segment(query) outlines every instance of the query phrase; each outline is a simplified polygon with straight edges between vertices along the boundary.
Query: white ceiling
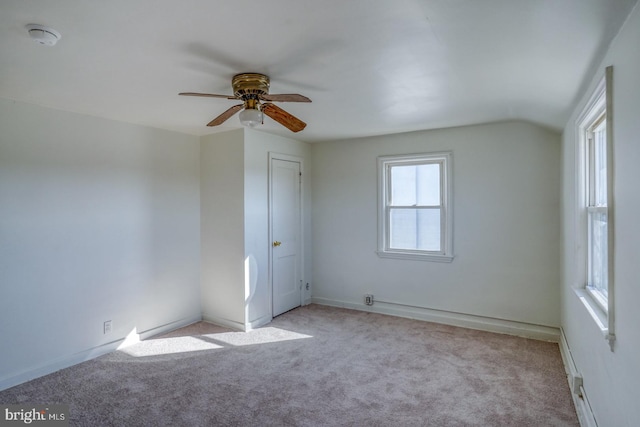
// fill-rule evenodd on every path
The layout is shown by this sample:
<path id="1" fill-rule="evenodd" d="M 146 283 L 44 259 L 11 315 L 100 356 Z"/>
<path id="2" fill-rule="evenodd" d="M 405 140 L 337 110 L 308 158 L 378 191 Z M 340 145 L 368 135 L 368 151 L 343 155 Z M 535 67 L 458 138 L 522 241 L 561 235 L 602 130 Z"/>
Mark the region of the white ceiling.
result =
<path id="1" fill-rule="evenodd" d="M 314 100 L 311 104 L 288 103 L 279 105 L 308 124 L 306 129 L 296 135 L 266 117 L 262 130 L 312 142 L 522 118 L 557 130 L 562 128 L 585 80 L 637 0 L 179 0 L 1 0 L 0 5 L 0 97 L 117 120 L 200 135 L 241 127 L 236 116 L 217 129 L 204 125 L 236 102 L 223 99 L 181 97 L 176 94 L 183 91 L 231 94 L 231 77 L 239 72 L 259 72 L 271 76 L 271 93 L 300 93 Z M 44 47 L 30 40 L 24 25 L 32 23 L 50 26 L 63 35 L 55 47 Z"/>

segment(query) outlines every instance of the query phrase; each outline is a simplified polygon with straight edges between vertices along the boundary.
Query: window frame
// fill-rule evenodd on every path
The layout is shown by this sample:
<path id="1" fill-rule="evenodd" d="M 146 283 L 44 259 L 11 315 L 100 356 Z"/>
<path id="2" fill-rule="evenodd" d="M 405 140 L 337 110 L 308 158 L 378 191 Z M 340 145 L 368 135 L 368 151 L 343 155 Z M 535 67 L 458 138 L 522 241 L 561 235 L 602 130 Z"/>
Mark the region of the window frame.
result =
<path id="1" fill-rule="evenodd" d="M 608 203 L 598 203 L 596 194 L 599 186 L 596 177 L 596 158 L 599 157 L 596 147 L 595 133 L 596 129 L 604 123 L 608 125 L 606 121 L 606 106 L 603 102 L 602 105 L 598 105 L 596 117 L 589 123 L 584 132 L 584 145 L 583 149 L 585 154 L 585 181 L 583 186 L 585 194 L 585 205 L 586 225 L 587 259 L 586 263 L 587 275 L 585 282 L 585 289 L 591 296 L 594 302 L 606 313 L 608 312 L 608 296 L 603 293 L 600 289 L 593 284 L 592 280 L 593 272 L 596 267 L 594 257 L 594 246 L 592 243 L 593 236 L 592 227 L 592 216 L 606 214 L 607 230 L 609 226 L 609 214 Z M 605 163 L 608 152 L 608 143 L 606 139 L 606 129 L 605 131 Z M 607 170 L 605 187 L 608 187 L 608 183 L 610 178 Z M 607 274 L 609 267 L 609 263 L 607 258 L 606 263 Z M 608 252 L 608 240 L 607 238 L 605 250 Z M 608 295 L 608 273 L 607 276 L 607 293 Z M 604 190 L 608 192 L 608 188 Z"/>
<path id="2" fill-rule="evenodd" d="M 577 271 L 575 293 L 584 305 L 613 351 L 613 344 L 615 340 L 614 321 L 614 207 L 613 199 L 614 191 L 613 181 L 614 175 L 612 88 L 613 69 L 610 65 L 605 71 L 605 75 L 597 85 L 593 93 L 576 122 L 577 151 L 576 156 L 577 185 L 576 192 L 576 215 Z M 591 236 L 591 225 L 590 214 L 604 213 L 607 217 L 607 231 L 606 240 L 607 296 L 589 284 L 592 265 Z M 605 146 L 606 168 L 606 205 L 598 205 L 594 199 L 594 156 L 593 143 L 588 135 L 604 121 L 606 121 L 606 141 Z"/>
<path id="3" fill-rule="evenodd" d="M 435 152 L 431 153 L 392 155 L 378 157 L 378 243 L 377 253 L 379 257 L 388 258 L 417 260 L 439 262 L 453 262 L 453 215 L 452 192 L 452 152 Z M 391 248 L 389 235 L 390 229 L 390 213 L 392 208 L 404 208 L 404 206 L 394 206 L 390 205 L 391 183 L 391 168 L 395 166 L 433 164 L 436 163 L 441 164 L 440 181 L 440 205 L 426 206 L 419 206 L 428 210 L 438 208 L 440 212 L 440 230 L 441 246 L 439 251 L 433 251 Z"/>

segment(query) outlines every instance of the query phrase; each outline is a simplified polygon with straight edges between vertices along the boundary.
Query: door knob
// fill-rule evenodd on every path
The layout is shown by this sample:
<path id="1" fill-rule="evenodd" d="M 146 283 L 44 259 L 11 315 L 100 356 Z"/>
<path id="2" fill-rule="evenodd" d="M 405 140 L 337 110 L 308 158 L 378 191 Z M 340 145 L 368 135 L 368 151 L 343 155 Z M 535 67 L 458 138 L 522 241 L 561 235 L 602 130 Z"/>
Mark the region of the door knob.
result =
<path id="1" fill-rule="evenodd" d="M 281 245 L 281 242 L 279 241 L 274 241 L 273 244 L 274 247 L 277 247 Z"/>

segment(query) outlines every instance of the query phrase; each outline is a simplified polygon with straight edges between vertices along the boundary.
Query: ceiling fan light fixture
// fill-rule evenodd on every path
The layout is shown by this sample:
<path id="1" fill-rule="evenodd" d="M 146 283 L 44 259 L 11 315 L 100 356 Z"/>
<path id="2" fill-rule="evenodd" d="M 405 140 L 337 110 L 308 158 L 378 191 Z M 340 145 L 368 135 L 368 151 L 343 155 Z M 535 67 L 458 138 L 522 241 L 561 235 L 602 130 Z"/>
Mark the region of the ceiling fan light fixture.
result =
<path id="1" fill-rule="evenodd" d="M 246 108 L 240 112 L 239 117 L 240 121 L 242 125 L 247 127 L 252 128 L 263 123 L 263 113 L 257 109 L 250 108 Z"/>

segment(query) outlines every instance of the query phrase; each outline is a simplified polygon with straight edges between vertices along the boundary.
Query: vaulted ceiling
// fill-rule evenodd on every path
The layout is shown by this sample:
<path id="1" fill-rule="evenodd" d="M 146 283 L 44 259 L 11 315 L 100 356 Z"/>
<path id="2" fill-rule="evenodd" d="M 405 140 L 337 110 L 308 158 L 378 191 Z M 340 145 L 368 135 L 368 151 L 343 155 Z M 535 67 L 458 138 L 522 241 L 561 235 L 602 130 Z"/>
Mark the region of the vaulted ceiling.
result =
<path id="1" fill-rule="evenodd" d="M 637 0 L 391 0 L 179 0 L 2 0 L 0 7 L 0 97 L 112 119 L 199 135 L 241 127 L 236 116 L 215 129 L 204 125 L 237 102 L 225 99 L 180 97 L 176 94 L 186 91 L 231 94 L 231 77 L 240 72 L 259 72 L 271 76 L 271 93 L 300 93 L 312 99 L 312 104 L 286 103 L 278 105 L 309 124 L 304 131 L 294 134 L 267 117 L 261 130 L 312 142 L 515 119 L 521 119 L 559 130 L 565 125 L 569 112 L 597 62 Z M 52 27 L 62 34 L 60 42 L 51 48 L 32 42 L 24 26 L 32 22 Z"/>

